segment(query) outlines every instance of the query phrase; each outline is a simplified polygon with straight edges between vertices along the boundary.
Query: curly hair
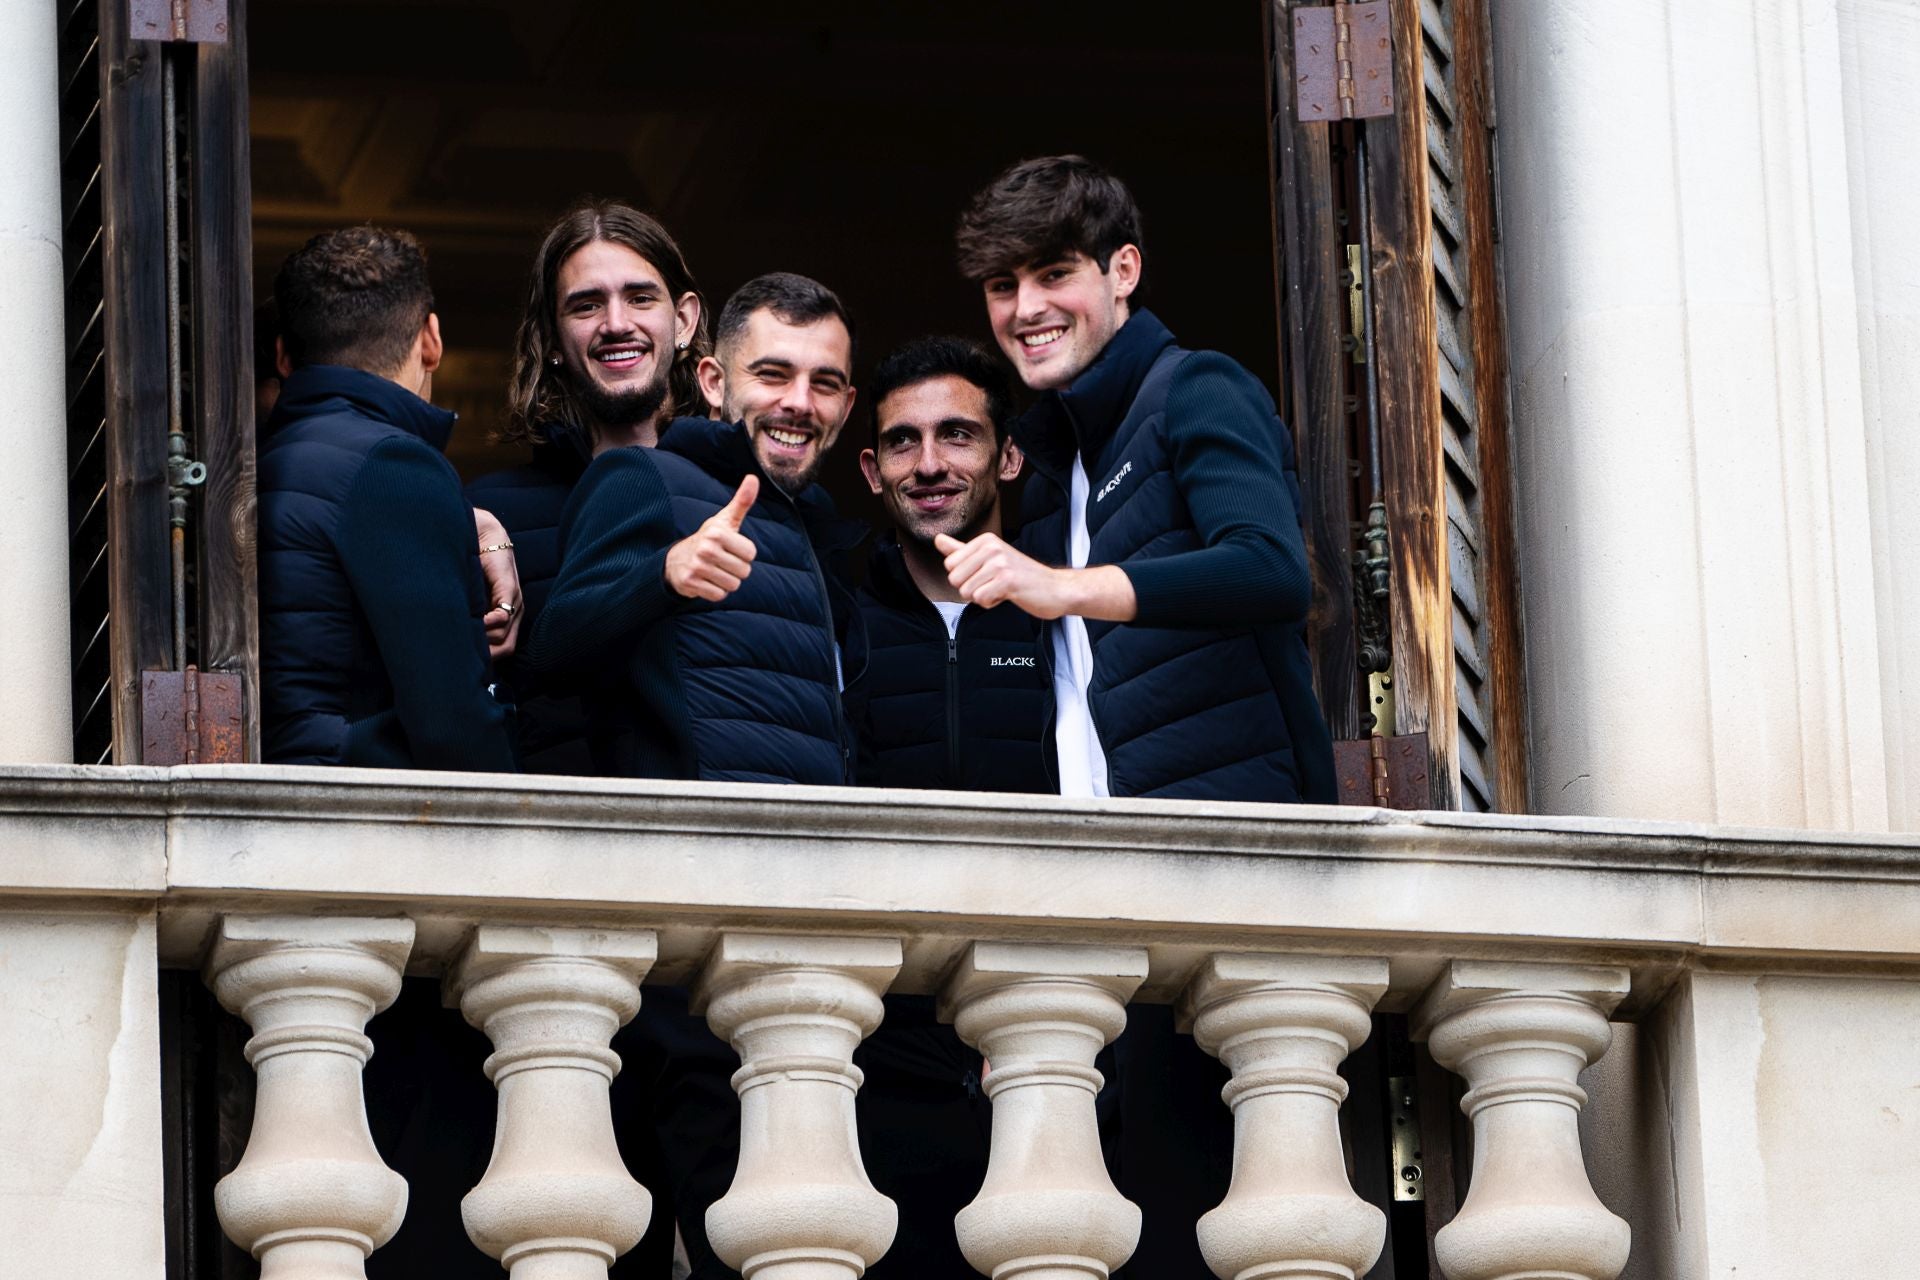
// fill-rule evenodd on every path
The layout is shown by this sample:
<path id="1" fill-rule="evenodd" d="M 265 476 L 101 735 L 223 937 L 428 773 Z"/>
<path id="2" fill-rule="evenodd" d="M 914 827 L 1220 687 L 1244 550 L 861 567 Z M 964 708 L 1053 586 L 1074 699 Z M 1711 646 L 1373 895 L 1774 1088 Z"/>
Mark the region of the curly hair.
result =
<path id="1" fill-rule="evenodd" d="M 361 225 L 316 235 L 283 262 L 272 292 L 278 310 L 279 332 L 293 365 L 326 364 L 348 366 L 385 376 L 403 366 L 434 305 L 424 248 L 408 231 Z"/>
<path id="2" fill-rule="evenodd" d="M 547 423 L 584 425 L 569 372 L 549 360 L 557 348 L 557 278 L 562 265 L 578 250 L 600 241 L 626 246 L 659 271 L 672 300 L 691 292 L 702 299 L 700 323 L 685 350 L 676 350 L 669 372 L 668 414 L 699 411 L 703 404 L 694 378 L 698 361 L 712 351 L 706 303 L 677 243 L 657 218 L 618 201 L 588 199 L 569 210 L 549 229 L 534 259 L 526 306 L 515 337 L 513 370 L 509 385 L 508 427 L 500 434 L 505 442 L 531 444 L 543 440 Z"/>

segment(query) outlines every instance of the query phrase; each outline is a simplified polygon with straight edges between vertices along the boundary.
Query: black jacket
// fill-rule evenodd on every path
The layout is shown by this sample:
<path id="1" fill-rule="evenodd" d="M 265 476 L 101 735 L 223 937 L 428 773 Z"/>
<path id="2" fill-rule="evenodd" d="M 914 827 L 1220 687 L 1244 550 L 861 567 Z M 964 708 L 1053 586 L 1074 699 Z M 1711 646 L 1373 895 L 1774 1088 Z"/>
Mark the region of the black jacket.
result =
<path id="1" fill-rule="evenodd" d="M 1314 694 L 1303 628 L 1312 594 L 1299 518 L 1301 499 L 1290 437 L 1259 382 L 1223 354 L 1182 350 L 1153 314 L 1140 310 L 1120 329 L 1097 360 L 1065 390 L 1045 394 L 1013 428 L 1037 475 L 1024 494 L 1023 546 L 1055 565 L 1068 563 L 1070 473 L 1078 452 L 1090 484 L 1086 512 L 1091 565 L 1116 564 L 1128 574 L 1139 604 L 1134 622 L 1086 622 L 1094 663 L 1087 701 L 1107 761 L 1110 794 L 1256 801 L 1336 801 L 1330 738 Z"/>
<path id="2" fill-rule="evenodd" d="M 505 710 L 488 694 L 489 664 L 483 623 L 488 598 L 477 560 L 474 522 L 452 467 L 441 454 L 455 417 L 380 377 L 351 368 L 314 365 L 288 377 L 258 453 L 258 498 L 263 758 L 271 762 L 511 771 Z"/>
<path id="3" fill-rule="evenodd" d="M 510 534 L 525 607 L 520 630 L 523 645 L 543 607 L 560 567 L 559 528 L 565 504 L 592 457 L 583 431 L 557 424 L 548 428 L 527 464 L 491 473 L 471 483 L 465 492 L 472 505 L 493 512 Z M 588 713 L 577 695 L 544 692 L 518 657 L 511 657 L 495 665 L 499 699 L 514 706 L 520 762 L 525 772 L 544 774 L 591 774 L 593 767 L 587 741 Z"/>
<path id="4" fill-rule="evenodd" d="M 1009 603 L 989 610 L 970 604 L 962 614 L 956 635 L 950 638 L 942 616 L 913 583 L 897 541 L 891 535 L 877 543 L 870 559 L 868 582 L 856 596 L 868 648 L 864 674 L 847 689 L 845 700 L 859 750 L 858 779 L 861 785 L 1026 792 L 1050 792 L 1051 739 L 1046 730 L 1051 695 L 1040 648 L 1041 624 Z"/>
<path id="5" fill-rule="evenodd" d="M 604 453 L 587 468 L 567 506 L 561 525 L 562 567 L 523 656 L 536 677 L 597 672 L 588 696 L 595 761 L 601 772 L 627 776 L 842 785 L 851 777 L 851 750 L 839 696 L 837 620 L 852 604 L 822 561 L 858 541 L 862 531 L 839 520 L 818 485 L 790 498 L 761 473 L 742 426 L 683 417 L 669 426 L 655 449 L 624 447 Z M 762 476 L 759 495 L 741 530 L 758 549 L 751 575 L 720 605 L 680 598 L 665 583 L 666 552 L 724 506 L 748 473 Z"/>

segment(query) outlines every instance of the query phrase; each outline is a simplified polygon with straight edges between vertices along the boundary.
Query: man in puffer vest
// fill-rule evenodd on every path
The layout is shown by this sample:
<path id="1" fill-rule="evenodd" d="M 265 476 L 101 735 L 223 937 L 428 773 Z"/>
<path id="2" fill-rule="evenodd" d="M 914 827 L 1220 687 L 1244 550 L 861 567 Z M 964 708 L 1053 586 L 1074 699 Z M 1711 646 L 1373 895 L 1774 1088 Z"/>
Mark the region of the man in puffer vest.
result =
<path id="1" fill-rule="evenodd" d="M 1142 274 L 1140 214 L 1124 184 L 1080 156 L 1056 156 L 1016 164 L 980 193 L 962 216 L 957 239 L 961 271 L 982 286 L 995 339 L 1039 400 L 1013 429 L 1038 477 L 1028 491 L 1022 553 L 992 535 L 941 542 L 951 580 L 967 599 L 988 605 L 1007 599 L 1048 620 L 1061 794 L 1231 800 L 1336 802 L 1330 737 L 1312 690 L 1304 627 L 1311 596 L 1292 443 L 1261 383 L 1227 356 L 1181 349 L 1159 319 L 1130 305 Z"/>
<path id="2" fill-rule="evenodd" d="M 865 390 L 875 406 L 874 441 L 859 457 L 862 472 L 896 527 L 873 548 L 867 583 L 857 596 L 867 650 L 863 671 L 845 697 L 859 747 L 859 780 L 863 785 L 1021 792 L 1052 790 L 1044 732 L 1049 701 L 1037 621 L 1010 604 L 982 609 L 954 592 L 932 540 L 943 533 L 965 538 L 1002 530 L 1001 487 L 1019 476 L 1023 457 L 1006 433 L 1011 414 L 1011 380 L 999 359 L 976 344 L 957 338 L 924 338 L 882 359 Z M 981 1057 L 938 1020 L 931 996 L 888 995 L 885 1020 L 855 1056 L 866 1077 L 856 1101 L 864 1159 L 873 1184 L 895 1200 L 900 1219 L 892 1247 L 870 1273 L 875 1279 L 966 1280 L 978 1276 L 958 1249 L 953 1216 L 977 1194 L 987 1164 L 990 1114 L 980 1088 Z"/>
<path id="3" fill-rule="evenodd" d="M 602 673 L 589 695 L 597 771 L 614 776 L 824 784 L 848 782 L 852 752 L 841 704 L 837 618 L 852 606 L 829 567 L 833 557 L 857 544 L 865 530 L 839 519 L 826 492 L 812 481 L 853 405 L 851 328 L 843 305 L 824 285 L 783 272 L 750 280 L 726 303 L 715 330 L 716 353 L 698 366 L 702 394 L 725 420 L 679 417 L 662 433 L 655 448 L 611 448 L 591 462 L 569 500 L 561 521 L 561 568 L 522 657 L 534 674 Z"/>
<path id="4" fill-rule="evenodd" d="M 1056 711 L 1053 727 L 1062 795 L 1164 797 L 1227 801 L 1336 801 L 1330 739 L 1312 687 L 1304 627 L 1311 596 L 1292 443 L 1261 383 L 1226 355 L 1181 349 L 1161 321 L 1132 304 L 1142 273 L 1141 218 L 1127 187 L 1084 157 L 1059 155 L 1016 164 L 979 193 L 961 217 L 956 245 L 962 274 L 981 285 L 994 337 L 1038 401 L 1013 429 L 1036 474 L 1026 491 L 1020 550 L 991 534 L 939 542 L 953 586 L 974 603 L 1009 601 L 1046 620 Z M 1227 1072 L 1174 1029 L 1166 1006 L 1134 1005 L 1114 1051 L 1120 1122 L 1112 1159 L 1121 1191 L 1144 1209 L 1143 1233 L 1127 1275 L 1206 1275 L 1192 1225 L 1226 1193 L 1232 1141 L 1227 1109 L 1215 1103 Z"/>
<path id="5" fill-rule="evenodd" d="M 851 754 L 840 698 L 838 622 L 853 607 L 831 563 L 865 537 L 865 527 L 838 520 L 824 490 L 812 482 L 853 406 L 851 321 L 839 298 L 814 280 L 782 273 L 752 279 L 728 300 L 714 328 L 715 353 L 697 366 L 701 394 L 724 420 L 679 417 L 651 448 L 619 447 L 600 452 L 581 477 L 561 519 L 561 569 L 522 655 L 536 673 L 605 672 L 587 699 L 595 718 L 593 745 L 599 771 L 612 775 L 835 785 L 849 782 Z M 643 1060 L 660 1064 L 650 1102 L 658 1146 L 667 1163 L 667 1194 L 699 1280 L 730 1275 L 705 1240 L 704 1210 L 727 1189 L 738 1150 L 738 1105 L 728 1080 L 739 1059 L 688 1009 L 684 991 L 655 990 L 634 1022 L 631 1040 Z"/>
<path id="6" fill-rule="evenodd" d="M 512 771 L 506 710 L 489 693 L 488 592 L 478 559 L 475 514 L 462 498 L 457 475 L 441 453 L 456 417 L 426 400 L 443 348 L 423 250 L 406 232 L 357 226 L 316 237 L 287 260 L 275 281 L 284 381 L 259 449 L 258 470 L 263 756 L 270 762 Z"/>
<path id="7" fill-rule="evenodd" d="M 1024 457 L 1006 433 L 1012 410 L 1009 378 L 998 358 L 964 339 L 935 337 L 912 342 L 879 363 L 867 390 L 875 406 L 874 444 L 859 456 L 862 472 L 896 527 L 873 548 L 867 583 L 857 596 L 868 651 L 863 674 L 847 690 L 846 700 L 859 748 L 858 780 L 864 785 L 1044 793 L 1053 789 L 1044 730 L 1049 702 L 1038 622 L 1010 603 L 987 609 L 964 600 L 950 583 L 933 539 L 944 534 L 963 539 L 1002 531 L 1001 486 L 1018 478 Z"/>

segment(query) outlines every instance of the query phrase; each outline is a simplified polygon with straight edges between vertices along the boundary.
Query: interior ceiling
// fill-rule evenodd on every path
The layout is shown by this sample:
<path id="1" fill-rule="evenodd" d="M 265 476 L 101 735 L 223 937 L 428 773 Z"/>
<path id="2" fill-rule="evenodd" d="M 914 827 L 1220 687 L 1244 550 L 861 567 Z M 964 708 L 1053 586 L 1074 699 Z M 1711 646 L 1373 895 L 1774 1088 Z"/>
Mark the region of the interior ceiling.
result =
<path id="1" fill-rule="evenodd" d="M 1027 156 L 1077 150 L 1109 166 L 1131 185 L 1147 216 L 1147 301 L 1188 345 L 1224 349 L 1272 385 L 1277 355 L 1260 0 L 1214 0 L 1181 6 L 1057 0 L 1041 5 L 994 0 L 938 5 L 882 0 L 732 0 L 621 6 L 562 0 L 261 0 L 249 7 L 256 295 L 265 297 L 283 256 L 320 230 L 365 221 L 408 228 L 427 244 L 449 356 L 434 397 L 463 413 L 453 456 L 468 475 L 520 460 L 486 438 L 502 422 L 509 343 L 524 301 L 530 257 L 550 219 L 582 193 L 623 198 L 655 212 L 676 233 L 714 311 L 733 288 L 759 272 L 786 268 L 818 277 L 842 294 L 860 323 L 860 370 L 901 340 L 936 330 L 987 338 L 979 297 L 953 270 L 950 230 L 963 200 L 1009 162 Z M 855 504 L 865 497 L 851 459 L 870 422 L 858 411 L 828 469 L 833 488 Z"/>

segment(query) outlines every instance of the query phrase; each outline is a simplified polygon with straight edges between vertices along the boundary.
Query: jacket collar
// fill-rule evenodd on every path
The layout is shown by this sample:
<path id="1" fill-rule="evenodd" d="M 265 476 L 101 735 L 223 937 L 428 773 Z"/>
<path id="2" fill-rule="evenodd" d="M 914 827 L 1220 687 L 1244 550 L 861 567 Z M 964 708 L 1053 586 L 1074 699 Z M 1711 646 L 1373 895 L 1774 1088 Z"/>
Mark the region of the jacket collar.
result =
<path id="1" fill-rule="evenodd" d="M 762 470 L 743 424 L 684 417 L 673 420 L 661 434 L 657 447 L 687 459 L 714 478 L 733 489 L 748 473 L 760 477 L 763 501 L 770 494 L 785 494 Z M 868 532 L 864 523 L 840 519 L 829 494 L 816 482 L 796 495 L 785 495 L 800 516 L 812 545 L 825 552 L 851 551 L 864 540 Z"/>
<path id="2" fill-rule="evenodd" d="M 1173 335 L 1149 310 L 1135 310 L 1095 360 L 1066 388 L 1045 393 L 1014 425 L 1014 437 L 1038 468 L 1063 487 L 1075 453 L 1093 454 L 1104 446 L 1137 396 L 1140 387 L 1159 356 L 1176 343 Z"/>
<path id="3" fill-rule="evenodd" d="M 433 405 L 388 379 L 350 367 L 314 364 L 296 369 L 283 383 L 281 393 L 266 430 L 269 435 L 297 420 L 339 410 L 341 402 L 364 417 L 380 421 L 418 437 L 437 450 L 444 451 L 457 417 L 454 412 Z"/>
<path id="4" fill-rule="evenodd" d="M 559 419 L 542 424 L 537 430 L 532 450 L 535 462 L 554 470 L 582 472 L 592 459 L 592 447 L 587 431 L 576 425 Z"/>
<path id="5" fill-rule="evenodd" d="M 877 538 L 868 556 L 868 586 L 876 598 L 891 607 L 900 609 L 931 610 L 931 605 L 912 578 L 899 543 L 897 531 L 888 531 Z"/>

